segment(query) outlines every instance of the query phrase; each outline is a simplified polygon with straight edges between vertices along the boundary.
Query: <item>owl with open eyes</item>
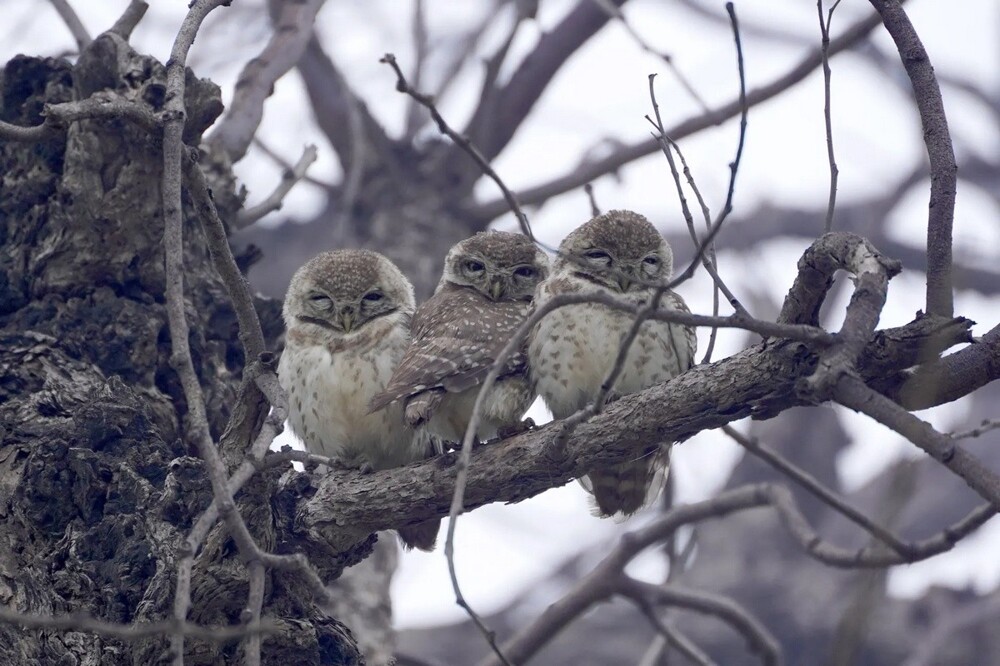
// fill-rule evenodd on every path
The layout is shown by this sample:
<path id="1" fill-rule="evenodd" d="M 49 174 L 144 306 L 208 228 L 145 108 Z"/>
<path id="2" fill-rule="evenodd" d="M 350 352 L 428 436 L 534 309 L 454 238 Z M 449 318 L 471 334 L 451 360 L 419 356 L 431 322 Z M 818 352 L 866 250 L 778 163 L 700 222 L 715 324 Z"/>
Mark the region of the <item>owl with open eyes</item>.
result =
<path id="1" fill-rule="evenodd" d="M 562 242 L 550 276 L 540 284 L 535 302 L 538 307 L 560 294 L 599 292 L 636 306 L 648 303 L 654 292 L 652 284 L 669 281 L 673 266 L 672 249 L 648 219 L 632 211 L 614 210 L 594 218 L 568 235 Z M 528 355 L 536 388 L 556 419 L 566 418 L 591 404 L 613 367 L 622 342 L 634 322 L 634 315 L 591 302 L 561 307 L 547 314 L 531 332 Z M 634 393 L 678 375 L 692 366 L 696 349 L 695 330 L 691 327 L 659 321 L 645 321 L 630 348 L 610 394 L 611 398 Z M 595 499 L 595 512 L 602 516 L 629 516 L 653 500 L 662 488 L 668 468 L 670 444 L 665 444 L 625 462 L 592 471 L 581 481 Z M 689 311 L 681 296 L 669 290 L 660 298 L 661 307 Z"/>
<path id="2" fill-rule="evenodd" d="M 400 406 L 370 414 L 369 401 L 385 388 L 410 343 L 410 323 L 415 307 L 413 286 L 388 258 L 368 250 L 340 250 L 322 253 L 301 267 L 292 278 L 282 309 L 286 328 L 286 343 L 278 367 L 279 381 L 288 394 L 290 427 L 312 453 L 332 457 L 342 466 L 378 470 L 405 465 L 434 454 L 434 442 L 427 433 L 415 432 L 405 424 Z M 440 520 L 433 520 L 398 529 L 403 544 L 429 551 L 433 548 Z"/>
<path id="3" fill-rule="evenodd" d="M 452 246 L 445 260 L 444 272 L 433 296 L 418 308 L 412 322 L 412 341 L 385 389 L 371 403 L 374 411 L 401 405 L 408 425 L 423 428 L 439 438 L 460 444 L 472 415 L 479 388 L 504 346 L 527 316 L 537 286 L 548 274 L 548 260 L 529 238 L 518 234 L 487 230 Z M 476 436 L 485 441 L 515 427 L 535 397 L 528 375 L 526 349 L 521 349 L 508 358 L 494 387 L 485 399 Z"/>

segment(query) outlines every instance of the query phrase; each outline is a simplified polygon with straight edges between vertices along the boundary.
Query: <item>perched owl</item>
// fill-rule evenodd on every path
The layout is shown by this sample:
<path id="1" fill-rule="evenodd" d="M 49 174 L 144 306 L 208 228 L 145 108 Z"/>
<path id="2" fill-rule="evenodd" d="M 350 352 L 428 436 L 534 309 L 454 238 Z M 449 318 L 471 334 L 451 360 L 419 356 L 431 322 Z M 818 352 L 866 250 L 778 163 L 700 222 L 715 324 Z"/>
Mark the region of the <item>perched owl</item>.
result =
<path id="1" fill-rule="evenodd" d="M 385 390 L 375 397 L 370 408 L 377 410 L 400 403 L 404 405 L 406 422 L 414 427 L 423 426 L 437 437 L 457 443 L 461 442 L 472 413 L 479 388 L 500 352 L 527 316 L 536 287 L 549 271 L 547 258 L 528 238 L 519 234 L 489 231 L 479 233 L 455 245 L 448 253 L 442 277 L 433 296 L 417 310 L 412 323 L 412 342 Z M 527 376 L 527 350 L 520 350 L 508 359 L 498 380 L 484 402 L 477 436 L 484 440 L 495 437 L 500 430 L 516 425 L 535 397 Z"/>
<path id="2" fill-rule="evenodd" d="M 636 305 L 647 304 L 654 291 L 642 283 L 669 281 L 673 265 L 672 250 L 649 220 L 631 211 L 611 211 L 587 222 L 567 236 L 561 245 L 550 276 L 538 288 L 536 307 L 562 293 L 599 292 Z M 621 344 L 635 319 L 632 315 L 597 304 L 578 304 L 555 309 L 541 320 L 530 336 L 529 357 L 536 388 L 557 420 L 565 418 L 591 403 L 614 365 Z M 643 323 L 609 397 L 632 394 L 682 373 L 692 366 L 696 347 L 694 328 L 654 320 Z M 658 495 L 669 465 L 669 443 L 631 461 L 593 471 L 581 482 L 594 496 L 597 514 L 629 516 Z M 688 311 L 682 298 L 670 290 L 661 297 L 661 306 Z"/>
<path id="3" fill-rule="evenodd" d="M 413 432 L 403 421 L 402 409 L 397 407 L 369 414 L 369 400 L 386 386 L 409 343 L 409 327 L 415 304 L 412 285 L 392 262 L 378 253 L 362 250 L 341 250 L 322 253 L 301 267 L 293 277 L 283 307 L 287 341 L 278 366 L 279 379 L 289 398 L 289 424 L 310 452 L 337 459 L 343 466 L 367 469 L 387 469 L 423 459 L 434 453 L 429 435 Z M 432 550 L 440 522 L 436 520 L 398 530 L 405 545 Z"/>

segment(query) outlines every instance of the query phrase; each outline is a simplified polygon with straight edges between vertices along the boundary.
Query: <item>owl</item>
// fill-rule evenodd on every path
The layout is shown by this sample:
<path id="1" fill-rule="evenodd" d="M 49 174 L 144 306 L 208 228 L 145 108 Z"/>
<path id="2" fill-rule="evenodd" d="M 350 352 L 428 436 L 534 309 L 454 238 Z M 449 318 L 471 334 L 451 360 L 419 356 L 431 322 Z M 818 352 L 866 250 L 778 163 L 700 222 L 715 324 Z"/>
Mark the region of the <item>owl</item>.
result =
<path id="1" fill-rule="evenodd" d="M 632 211 L 616 210 L 594 218 L 568 235 L 562 242 L 550 276 L 540 284 L 536 298 L 537 308 L 559 294 L 597 292 L 637 306 L 648 303 L 654 292 L 647 284 L 669 281 L 674 263 L 671 248 L 648 219 Z M 561 307 L 546 315 L 530 333 L 529 357 L 535 386 L 556 419 L 564 419 L 592 402 L 614 365 L 621 344 L 635 320 L 632 315 L 597 304 L 582 304 Z M 649 320 L 642 325 L 629 350 L 609 397 L 631 394 L 678 375 L 692 366 L 696 348 L 695 330 L 691 327 Z M 629 516 L 654 499 L 663 486 L 669 462 L 669 443 L 629 461 L 593 471 L 581 481 L 594 497 L 596 514 L 603 516 Z M 670 290 L 662 295 L 660 306 L 688 311 L 682 298 Z"/>
<path id="2" fill-rule="evenodd" d="M 462 441 L 481 385 L 496 359 L 514 332 L 525 320 L 538 284 L 548 273 L 548 259 L 527 237 L 512 233 L 490 231 L 479 233 L 453 246 L 445 259 L 444 271 L 433 296 L 418 309 L 413 320 L 412 341 L 387 386 L 372 402 L 372 410 L 378 410 L 402 403 L 407 423 L 414 427 L 421 426 L 439 438 L 458 443 Z M 527 375 L 527 349 L 521 349 L 508 358 L 496 383 L 484 402 L 477 436 L 485 441 L 517 425 L 535 396 Z"/>
<path id="3" fill-rule="evenodd" d="M 433 455 L 433 443 L 426 433 L 415 433 L 404 423 L 402 409 L 397 407 L 370 414 L 368 407 L 371 398 L 384 389 L 410 343 L 409 327 L 415 306 L 413 286 L 392 262 L 378 253 L 364 250 L 340 250 L 322 253 L 301 267 L 292 278 L 282 309 L 286 328 L 286 343 L 278 367 L 279 381 L 288 394 L 290 427 L 302 439 L 308 451 L 336 459 L 342 466 L 372 470 L 401 466 Z M 436 520 L 399 529 L 400 536 L 406 546 L 432 550 L 440 522 Z"/>

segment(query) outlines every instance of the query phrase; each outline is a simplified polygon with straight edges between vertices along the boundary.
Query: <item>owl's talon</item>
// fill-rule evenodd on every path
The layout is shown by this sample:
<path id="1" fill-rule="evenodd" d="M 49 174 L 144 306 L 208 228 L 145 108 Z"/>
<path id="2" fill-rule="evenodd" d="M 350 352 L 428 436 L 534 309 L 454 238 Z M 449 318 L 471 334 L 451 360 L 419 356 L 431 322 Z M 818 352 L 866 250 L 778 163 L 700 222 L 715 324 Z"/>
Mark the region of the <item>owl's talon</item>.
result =
<path id="1" fill-rule="evenodd" d="M 367 462 L 363 462 L 358 471 L 362 474 L 371 474 L 374 470 L 373 466 Z"/>
<path id="2" fill-rule="evenodd" d="M 536 427 L 535 423 L 532 418 L 527 418 L 522 421 L 519 421 L 507 426 L 500 427 L 497 432 L 498 439 L 504 439 L 527 432 Z"/>

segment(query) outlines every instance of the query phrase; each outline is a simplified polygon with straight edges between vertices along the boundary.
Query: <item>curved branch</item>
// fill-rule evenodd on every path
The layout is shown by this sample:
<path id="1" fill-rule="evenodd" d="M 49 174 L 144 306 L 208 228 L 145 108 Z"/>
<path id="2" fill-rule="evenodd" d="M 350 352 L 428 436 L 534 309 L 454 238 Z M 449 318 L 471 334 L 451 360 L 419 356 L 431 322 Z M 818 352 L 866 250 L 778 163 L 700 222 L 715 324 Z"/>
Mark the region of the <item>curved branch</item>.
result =
<path id="1" fill-rule="evenodd" d="M 952 256 L 952 236 L 957 178 L 957 167 L 941 93 L 928 55 L 910 21 L 898 0 L 871 0 L 898 49 L 902 62 L 910 79 L 920 116 L 930 164 L 931 182 L 927 236 L 927 284 L 926 307 L 928 313 L 951 317 L 953 313 Z"/>

